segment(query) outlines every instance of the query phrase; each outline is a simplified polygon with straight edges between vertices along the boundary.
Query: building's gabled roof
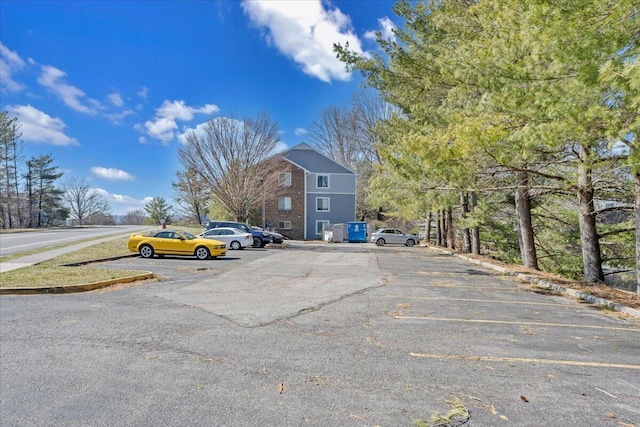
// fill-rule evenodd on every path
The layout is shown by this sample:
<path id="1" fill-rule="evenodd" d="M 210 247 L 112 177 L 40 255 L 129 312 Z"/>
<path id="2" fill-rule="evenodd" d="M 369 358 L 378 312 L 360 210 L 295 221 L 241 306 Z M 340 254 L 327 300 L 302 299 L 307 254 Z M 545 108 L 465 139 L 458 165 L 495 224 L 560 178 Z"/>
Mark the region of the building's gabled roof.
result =
<path id="1" fill-rule="evenodd" d="M 298 166 L 309 172 L 314 173 L 352 174 L 356 174 L 354 172 L 322 154 L 310 146 L 303 142 L 279 154 L 281 156 Z"/>

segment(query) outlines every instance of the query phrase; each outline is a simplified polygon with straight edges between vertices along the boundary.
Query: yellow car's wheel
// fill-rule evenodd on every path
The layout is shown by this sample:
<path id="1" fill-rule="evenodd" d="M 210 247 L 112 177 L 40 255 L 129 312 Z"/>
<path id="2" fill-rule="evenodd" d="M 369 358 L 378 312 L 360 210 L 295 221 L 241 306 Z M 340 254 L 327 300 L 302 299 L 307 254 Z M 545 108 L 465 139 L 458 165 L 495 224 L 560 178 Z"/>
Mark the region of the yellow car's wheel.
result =
<path id="1" fill-rule="evenodd" d="M 205 260 L 209 258 L 210 257 L 210 253 L 208 249 L 203 246 L 199 246 L 201 247 L 196 248 L 195 253 L 196 258 L 200 260 Z"/>
<path id="2" fill-rule="evenodd" d="M 149 245 L 146 244 L 141 246 L 140 245 L 139 252 L 142 258 L 152 258 L 154 254 L 154 252 L 153 248 Z"/>

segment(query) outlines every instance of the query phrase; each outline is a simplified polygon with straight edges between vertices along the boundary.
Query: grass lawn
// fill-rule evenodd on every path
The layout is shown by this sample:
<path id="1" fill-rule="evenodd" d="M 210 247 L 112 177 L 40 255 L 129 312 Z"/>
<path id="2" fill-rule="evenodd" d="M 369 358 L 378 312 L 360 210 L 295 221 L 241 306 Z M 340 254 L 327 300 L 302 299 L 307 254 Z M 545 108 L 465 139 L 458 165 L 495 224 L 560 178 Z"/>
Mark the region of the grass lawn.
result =
<path id="1" fill-rule="evenodd" d="M 68 253 L 34 266 L 26 267 L 0 274 L 0 287 L 39 287 L 84 284 L 127 277 L 144 273 L 140 271 L 99 269 L 82 266 L 63 266 L 63 264 L 78 263 L 125 255 L 132 254 L 127 248 L 127 237 L 105 242 L 77 251 Z"/>
<path id="2" fill-rule="evenodd" d="M 127 237 L 100 243 L 74 252 L 67 253 L 37 265 L 6 272 L 0 274 L 0 287 L 41 287 L 85 284 L 128 277 L 147 272 L 145 271 L 100 269 L 83 266 L 65 266 L 65 264 L 74 264 L 134 254 L 127 249 Z M 57 247 L 48 248 L 19 253 L 1 259 L 5 261 L 34 253 L 43 252 Z M 187 231 L 195 235 L 201 232 L 202 228 L 170 226 L 172 228 Z M 81 242 L 77 241 L 59 247 L 72 245 Z"/>

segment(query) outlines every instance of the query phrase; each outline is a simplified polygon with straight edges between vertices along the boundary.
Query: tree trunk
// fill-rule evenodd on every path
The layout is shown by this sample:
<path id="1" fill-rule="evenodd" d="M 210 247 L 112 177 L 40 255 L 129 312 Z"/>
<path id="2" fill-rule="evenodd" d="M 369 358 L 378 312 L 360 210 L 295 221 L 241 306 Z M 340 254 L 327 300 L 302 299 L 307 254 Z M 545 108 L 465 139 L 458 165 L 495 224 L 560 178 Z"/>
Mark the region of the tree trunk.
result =
<path id="1" fill-rule="evenodd" d="M 5 212 L 4 205 L 2 202 L 2 194 L 0 190 L 0 223 L 3 229 L 6 229 Z"/>
<path id="2" fill-rule="evenodd" d="M 447 215 L 446 219 L 447 227 L 447 247 L 450 249 L 455 249 L 455 239 L 453 221 L 453 216 L 452 207 L 447 208 Z"/>
<path id="3" fill-rule="evenodd" d="M 577 192 L 579 209 L 578 209 L 581 245 L 582 249 L 584 276 L 584 280 L 588 282 L 604 282 L 604 274 L 602 268 L 602 262 L 600 246 L 596 226 L 596 218 L 594 210 L 594 192 L 591 175 L 591 169 L 589 165 L 588 152 L 583 146 L 580 146 L 580 155 L 581 161 L 578 166 L 578 185 Z"/>
<path id="4" fill-rule="evenodd" d="M 9 228 L 13 228 L 12 207 L 11 195 L 12 193 L 11 188 L 11 184 L 10 180 L 11 174 L 9 160 L 10 162 L 9 153 L 9 145 L 7 142 L 5 146 L 4 171 L 6 181 L 4 190 L 6 199 L 6 210 L 8 226 Z"/>
<path id="5" fill-rule="evenodd" d="M 436 226 L 436 245 L 438 246 L 442 246 L 442 240 L 443 242 L 442 235 L 441 212 L 441 211 L 437 211 L 435 220 Z"/>
<path id="6" fill-rule="evenodd" d="M 529 189 L 529 177 L 527 172 L 517 172 L 517 188 L 515 196 L 516 212 L 520 241 L 520 250 L 523 261 L 523 266 L 539 270 L 534 237 L 534 233 L 532 225 L 530 196 Z"/>
<path id="7" fill-rule="evenodd" d="M 441 246 L 446 247 L 447 245 L 447 228 L 446 217 L 446 213 L 445 209 L 440 211 L 441 233 Z"/>
<path id="8" fill-rule="evenodd" d="M 475 226 L 472 228 L 471 239 L 471 252 L 474 254 L 480 255 L 480 233 L 479 226 Z M 477 195 L 474 190 L 470 194 L 470 212 L 474 212 L 477 205 Z"/>
<path id="9" fill-rule="evenodd" d="M 433 216 L 431 212 L 429 212 L 427 216 L 427 221 L 425 229 L 425 244 L 430 244 L 431 226 L 432 216 Z"/>
<path id="10" fill-rule="evenodd" d="M 17 212 L 18 225 L 22 228 L 23 224 L 23 216 L 20 207 L 20 196 L 18 175 L 17 154 L 18 149 L 16 141 L 14 139 L 13 143 L 13 150 L 14 154 L 13 161 L 14 165 L 13 166 L 13 180 L 15 199 L 16 212 Z"/>
<path id="11" fill-rule="evenodd" d="M 28 219 L 27 223 L 29 228 L 33 228 L 33 201 L 32 178 L 32 166 L 31 161 L 27 161 L 27 166 L 28 170 L 25 178 L 26 180 L 26 184 L 28 200 Z"/>
<path id="12" fill-rule="evenodd" d="M 467 253 L 471 253 L 471 235 L 469 227 L 465 227 L 462 232 L 463 236 L 463 252 Z M 468 216 L 469 210 L 469 206 L 468 202 L 469 196 L 467 192 L 461 193 L 461 197 L 462 217 L 465 218 Z"/>
<path id="13" fill-rule="evenodd" d="M 40 185 L 38 198 L 38 202 L 37 223 L 37 227 L 40 228 L 42 227 L 42 208 L 44 193 L 43 182 L 41 178 Z"/>
<path id="14" fill-rule="evenodd" d="M 196 219 L 196 224 L 201 224 L 202 220 L 201 214 L 200 211 L 200 207 L 198 201 L 195 201 L 194 203 Z"/>
<path id="15" fill-rule="evenodd" d="M 636 240 L 636 263 L 637 291 L 637 295 L 640 296 L 640 171 L 636 171 L 634 174 L 635 206 L 635 224 L 636 232 L 635 230 Z"/>

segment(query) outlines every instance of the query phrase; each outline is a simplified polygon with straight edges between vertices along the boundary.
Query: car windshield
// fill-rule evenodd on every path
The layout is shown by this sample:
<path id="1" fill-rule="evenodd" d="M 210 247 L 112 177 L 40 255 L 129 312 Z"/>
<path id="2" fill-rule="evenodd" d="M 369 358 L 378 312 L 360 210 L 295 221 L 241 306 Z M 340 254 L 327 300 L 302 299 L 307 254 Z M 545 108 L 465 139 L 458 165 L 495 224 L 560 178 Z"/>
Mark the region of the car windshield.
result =
<path id="1" fill-rule="evenodd" d="M 179 231 L 180 234 L 184 236 L 187 240 L 191 240 L 196 238 L 197 237 L 188 232 L 184 231 Z"/>

